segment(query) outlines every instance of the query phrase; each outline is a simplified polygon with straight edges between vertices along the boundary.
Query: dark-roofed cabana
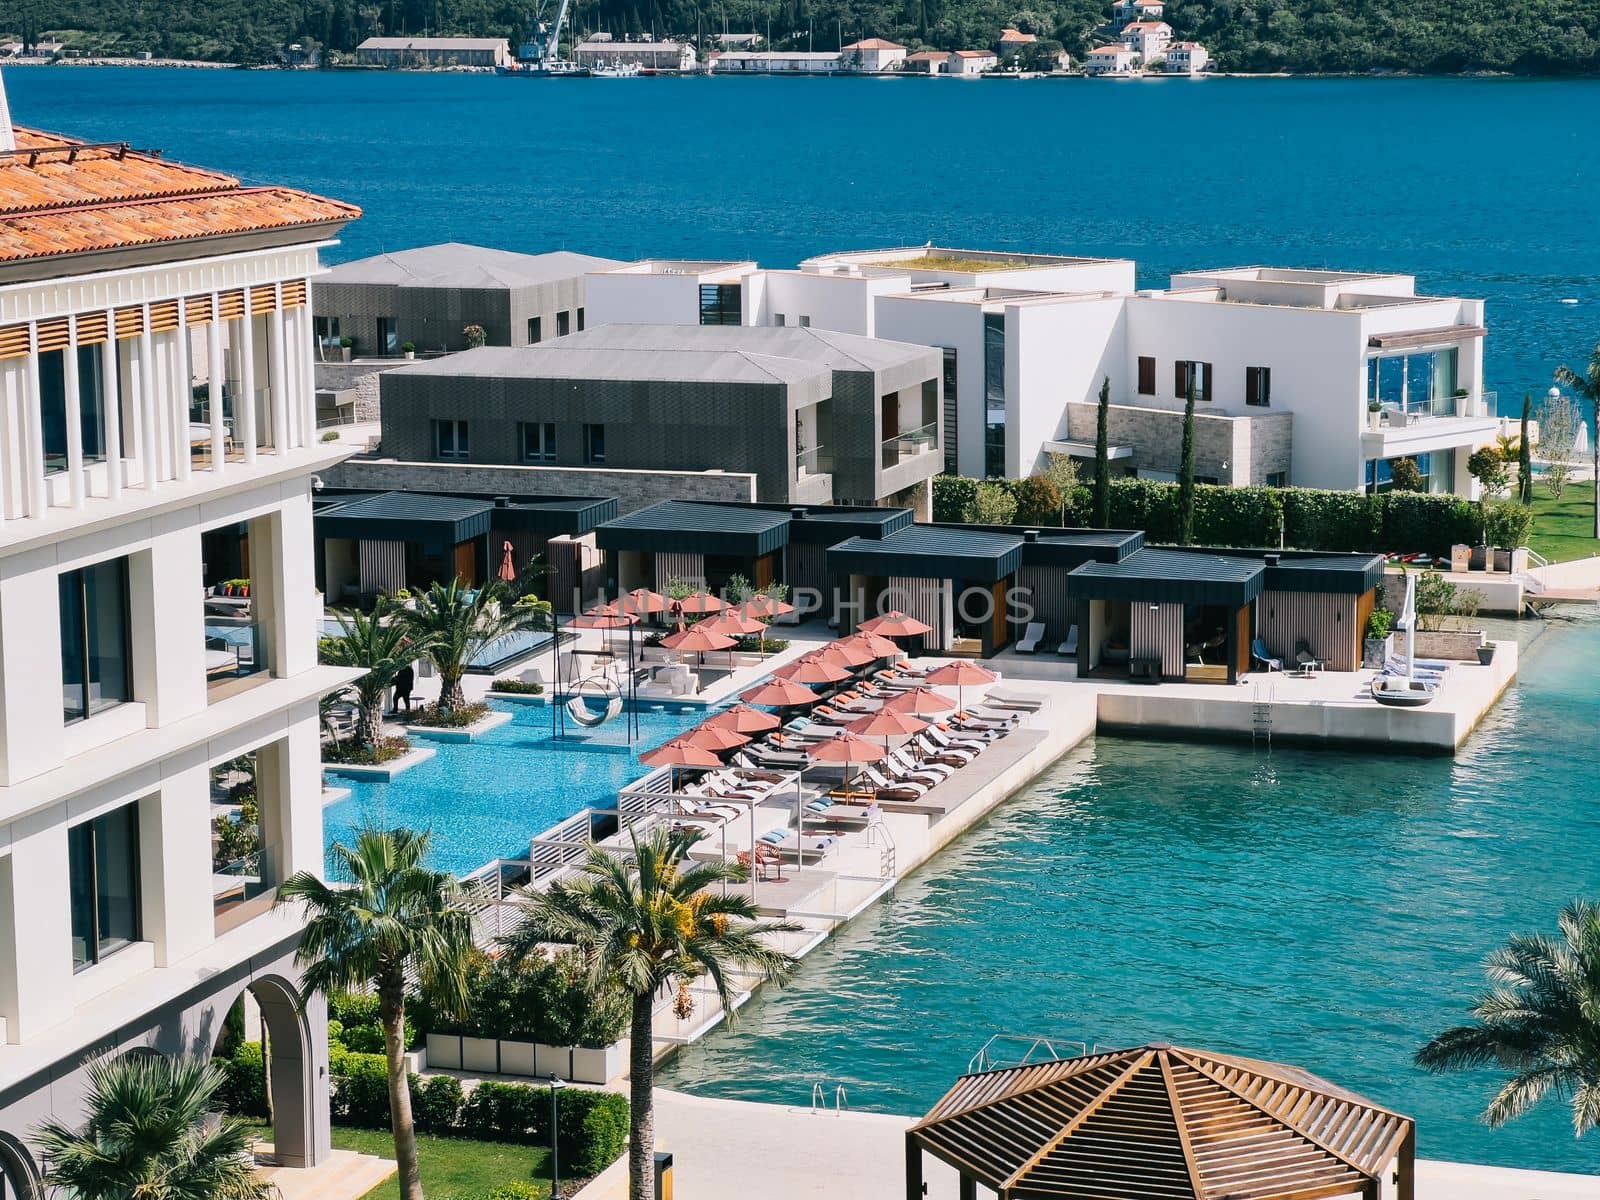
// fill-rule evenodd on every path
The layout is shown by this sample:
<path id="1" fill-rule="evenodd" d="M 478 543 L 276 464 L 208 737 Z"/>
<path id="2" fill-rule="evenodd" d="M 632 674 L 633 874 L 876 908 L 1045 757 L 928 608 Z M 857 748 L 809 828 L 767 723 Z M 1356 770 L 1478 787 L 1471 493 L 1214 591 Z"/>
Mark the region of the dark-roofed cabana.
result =
<path id="1" fill-rule="evenodd" d="M 1379 1200 L 1392 1178 L 1396 1200 L 1414 1200 L 1415 1122 L 1298 1068 L 1158 1044 L 967 1075 L 906 1136 L 906 1200 L 931 1200 L 925 1188 L 923 1155 L 931 1155 L 957 1170 L 960 1200 L 972 1200 L 980 1185 L 1004 1200 L 1332 1200 L 1335 1196 Z"/>
<path id="2" fill-rule="evenodd" d="M 760 589 L 783 579 L 783 552 L 788 543 L 790 516 L 788 509 L 668 500 L 611 520 L 597 530 L 597 543 L 608 557 L 608 592 L 617 595 L 641 586 L 664 593 L 673 580 L 719 593 L 736 573 Z"/>

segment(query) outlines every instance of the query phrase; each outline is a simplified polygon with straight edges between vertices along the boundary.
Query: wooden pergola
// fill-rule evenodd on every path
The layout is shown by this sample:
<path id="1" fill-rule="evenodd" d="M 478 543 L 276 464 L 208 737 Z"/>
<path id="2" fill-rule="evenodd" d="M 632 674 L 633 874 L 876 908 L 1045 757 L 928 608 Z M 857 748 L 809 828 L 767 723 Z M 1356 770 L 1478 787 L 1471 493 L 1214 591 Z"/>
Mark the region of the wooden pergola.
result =
<path id="1" fill-rule="evenodd" d="M 906 1136 L 906 1200 L 924 1200 L 923 1154 L 931 1154 L 959 1172 L 959 1200 L 973 1200 L 980 1185 L 1004 1200 L 1312 1200 L 1345 1196 L 1377 1200 L 1391 1172 L 1397 1200 L 1414 1200 L 1415 1122 L 1297 1068 L 1153 1043 L 1143 1047 L 966 1075 Z"/>

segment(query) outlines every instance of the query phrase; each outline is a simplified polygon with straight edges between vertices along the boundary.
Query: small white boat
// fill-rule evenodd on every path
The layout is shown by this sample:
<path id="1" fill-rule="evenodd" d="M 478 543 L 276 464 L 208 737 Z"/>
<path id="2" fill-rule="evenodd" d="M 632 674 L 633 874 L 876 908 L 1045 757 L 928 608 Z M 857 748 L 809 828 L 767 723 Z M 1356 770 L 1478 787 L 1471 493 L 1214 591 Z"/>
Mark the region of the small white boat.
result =
<path id="1" fill-rule="evenodd" d="M 598 78 L 632 78 L 640 76 L 641 68 L 638 63 L 617 61 L 609 64 L 602 63 L 594 65 L 590 70 L 591 77 Z"/>
<path id="2" fill-rule="evenodd" d="M 1579 303 L 1578 299 L 1569 297 L 1570 298 L 1562 298 L 1559 303 L 1566 306 L 1575 306 Z"/>
<path id="3" fill-rule="evenodd" d="M 1427 705 L 1434 699 L 1436 692 L 1435 684 L 1416 680 L 1409 680 L 1395 675 L 1380 675 L 1372 681 L 1371 690 L 1373 699 L 1383 705 L 1399 707 L 1419 707 Z"/>

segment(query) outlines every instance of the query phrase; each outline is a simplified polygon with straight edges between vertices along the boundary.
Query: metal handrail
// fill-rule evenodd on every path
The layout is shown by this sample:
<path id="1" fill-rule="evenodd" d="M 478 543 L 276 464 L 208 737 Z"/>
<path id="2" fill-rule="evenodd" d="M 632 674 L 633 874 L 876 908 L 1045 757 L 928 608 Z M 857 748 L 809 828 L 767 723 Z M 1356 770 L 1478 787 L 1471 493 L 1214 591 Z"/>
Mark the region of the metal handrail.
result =
<path id="1" fill-rule="evenodd" d="M 882 465 L 886 468 L 906 460 L 937 449 L 937 435 L 938 425 L 936 421 L 913 429 L 903 431 L 881 442 Z"/>
<path id="2" fill-rule="evenodd" d="M 1081 1057 L 1089 1053 L 1089 1044 L 1081 1040 L 1029 1035 L 1003 1034 L 993 1035 L 970 1060 L 967 1074 L 972 1074 L 1012 1067 L 1023 1066 L 1035 1061 L 1060 1061 L 1064 1058 Z M 995 1047 L 1006 1043 L 1025 1044 L 1026 1048 L 1018 1059 L 998 1058 L 994 1052 Z M 1062 1055 L 1060 1049 L 1071 1049 L 1073 1053 Z M 1047 1056 L 1036 1059 L 1035 1054 Z"/>
<path id="3" fill-rule="evenodd" d="M 816 475 L 831 474 L 833 469 L 831 449 L 822 445 L 797 452 L 795 460 L 797 476 L 802 478 Z"/>

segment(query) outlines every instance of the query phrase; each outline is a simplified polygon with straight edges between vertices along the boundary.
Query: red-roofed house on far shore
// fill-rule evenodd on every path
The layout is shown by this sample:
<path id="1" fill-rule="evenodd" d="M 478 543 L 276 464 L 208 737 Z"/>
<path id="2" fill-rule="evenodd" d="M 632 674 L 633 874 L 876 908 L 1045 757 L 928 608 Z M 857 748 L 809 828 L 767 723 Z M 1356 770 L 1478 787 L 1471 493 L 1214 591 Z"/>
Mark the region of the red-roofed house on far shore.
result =
<path id="1" fill-rule="evenodd" d="M 45 1118 L 81 1126 L 88 1060 L 136 1052 L 209 1057 L 233 1007 L 250 991 L 270 1032 L 276 1162 L 290 1173 L 330 1162 L 327 1013 L 294 961 L 302 930 L 298 909 L 273 905 L 278 886 L 297 871 L 324 871 L 319 700 L 361 673 L 317 663 L 322 606 L 313 575 L 312 483 L 352 449 L 320 442 L 315 413 L 311 292 L 320 253 L 361 210 L 289 187 L 255 185 L 118 143 L 92 143 L 30 127 L 46 114 L 29 104 L 30 128 L 13 128 L 0 81 L 0 1195 L 38 1197 L 42 1168 L 30 1135 Z M 213 803 L 249 776 L 260 818 L 242 826 Z M 354 1175 L 377 1185 L 393 1167 L 345 1158 Z M 212 830 L 219 815 L 241 837 L 224 853 Z"/>
<path id="2" fill-rule="evenodd" d="M 922 73 L 933 75 L 940 73 L 949 57 L 948 52 L 929 50 L 910 54 L 902 61 L 901 70 L 905 73 Z"/>
<path id="3" fill-rule="evenodd" d="M 997 54 L 983 50 L 959 50 L 949 53 L 944 69 L 950 75 L 961 77 L 976 77 L 996 66 L 998 61 Z"/>
<path id="4" fill-rule="evenodd" d="M 1014 56 L 1026 48 L 1037 43 L 1037 35 L 1023 32 L 1011 27 L 1004 28 L 996 42 L 996 52 L 999 59 L 1004 60 Z"/>
<path id="5" fill-rule="evenodd" d="M 1200 43 L 1189 41 L 1173 42 L 1167 49 L 1163 62 L 1164 71 L 1171 74 L 1198 74 L 1205 70 L 1211 60 L 1206 47 Z"/>
<path id="6" fill-rule="evenodd" d="M 854 69 L 867 73 L 880 73 L 899 69 L 907 56 L 907 47 L 879 38 L 868 38 L 844 46 L 841 52 L 845 62 Z"/>

